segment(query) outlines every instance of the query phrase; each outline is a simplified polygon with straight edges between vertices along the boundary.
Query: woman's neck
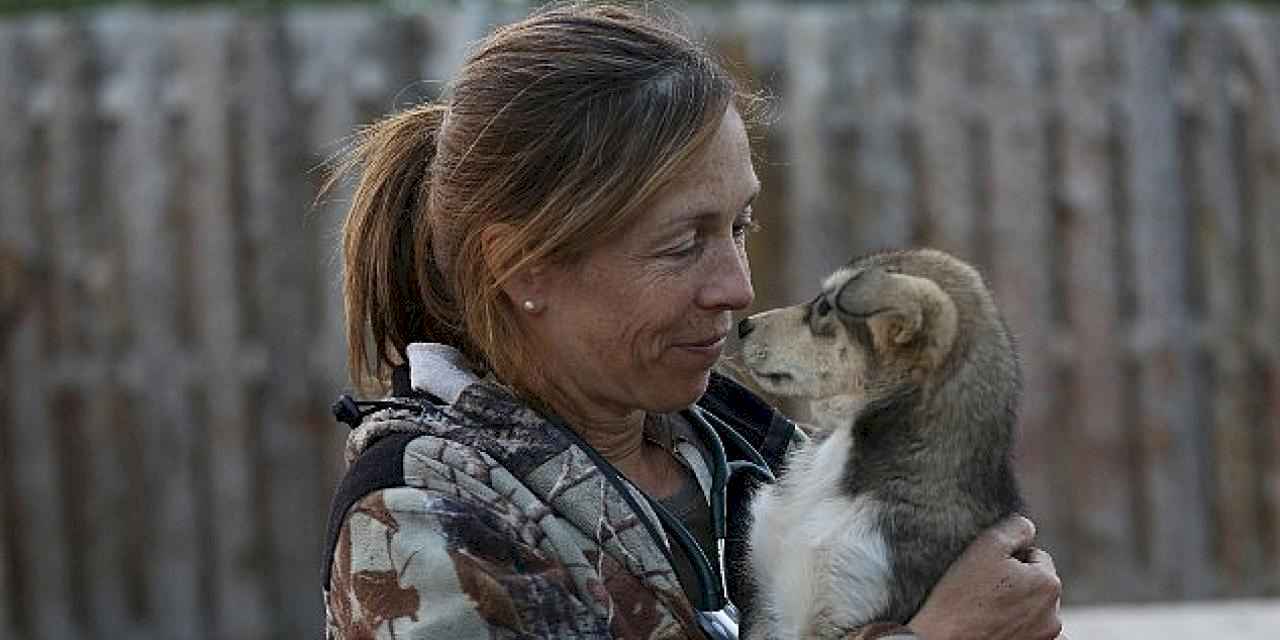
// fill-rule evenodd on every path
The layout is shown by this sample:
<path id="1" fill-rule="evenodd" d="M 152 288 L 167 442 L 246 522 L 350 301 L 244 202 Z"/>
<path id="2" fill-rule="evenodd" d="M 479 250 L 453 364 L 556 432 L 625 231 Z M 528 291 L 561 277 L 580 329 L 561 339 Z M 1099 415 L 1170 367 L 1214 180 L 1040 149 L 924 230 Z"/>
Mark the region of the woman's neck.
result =
<path id="1" fill-rule="evenodd" d="M 646 417 L 644 412 L 639 411 L 619 419 L 593 418 L 566 416 L 568 422 L 586 442 L 612 464 L 620 469 L 643 456 L 644 444 L 644 429 Z"/>
<path id="2" fill-rule="evenodd" d="M 644 411 L 634 411 L 622 416 L 597 416 L 590 418 L 561 414 L 572 428 L 595 450 L 642 491 L 654 497 L 661 498 L 671 495 L 680 488 L 683 478 L 679 464 L 669 453 L 644 437 L 647 415 Z"/>

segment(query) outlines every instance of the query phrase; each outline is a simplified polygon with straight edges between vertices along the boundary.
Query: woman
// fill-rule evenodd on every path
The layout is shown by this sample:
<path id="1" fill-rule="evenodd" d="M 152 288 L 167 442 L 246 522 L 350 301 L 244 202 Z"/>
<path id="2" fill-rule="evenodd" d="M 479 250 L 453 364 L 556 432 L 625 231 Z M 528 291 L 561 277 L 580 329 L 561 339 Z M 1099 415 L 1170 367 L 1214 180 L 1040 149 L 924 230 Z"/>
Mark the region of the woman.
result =
<path id="1" fill-rule="evenodd" d="M 551 8 L 495 32 L 470 54 L 445 100 L 396 114 L 368 129 L 348 166 L 360 175 L 344 232 L 350 362 L 357 386 L 391 382 L 391 400 L 336 407 L 355 428 L 348 442 L 349 471 L 334 501 L 326 575 L 327 632 L 333 638 L 608 637 L 647 638 L 732 637 L 732 599 L 750 620 L 751 593 L 742 571 L 746 496 L 756 480 L 740 473 L 722 491 L 725 458 L 777 471 L 796 432 L 790 422 L 738 385 L 711 373 L 731 326 L 731 314 L 749 306 L 753 296 L 744 244 L 758 187 L 743 119 L 752 103 L 717 62 L 690 39 L 639 10 L 599 6 Z M 1012 558 L 1032 543 L 1031 523 L 1016 518 L 975 541 L 907 627 L 884 623 L 852 632 L 858 637 L 1051 638 L 1057 635 L 1058 580 L 1047 554 L 1033 550 L 1030 564 Z"/>

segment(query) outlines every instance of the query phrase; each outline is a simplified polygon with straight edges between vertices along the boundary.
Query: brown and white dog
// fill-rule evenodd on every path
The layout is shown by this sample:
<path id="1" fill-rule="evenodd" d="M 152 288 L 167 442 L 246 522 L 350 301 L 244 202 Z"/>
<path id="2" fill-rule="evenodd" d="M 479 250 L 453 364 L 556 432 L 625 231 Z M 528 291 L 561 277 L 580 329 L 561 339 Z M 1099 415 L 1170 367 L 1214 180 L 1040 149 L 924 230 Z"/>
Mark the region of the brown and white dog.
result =
<path id="1" fill-rule="evenodd" d="M 857 259 L 826 278 L 820 294 L 811 302 L 758 314 L 740 322 L 738 364 L 770 395 L 808 399 L 818 436 L 793 456 L 780 483 L 763 488 L 754 500 L 750 551 L 760 615 L 751 622 L 750 638 L 840 638 L 851 629 L 873 621 L 906 623 L 950 564 L 980 531 L 1022 507 L 1010 462 L 1020 384 L 1020 369 L 1013 341 L 978 271 L 948 254 L 928 249 L 878 253 Z"/>

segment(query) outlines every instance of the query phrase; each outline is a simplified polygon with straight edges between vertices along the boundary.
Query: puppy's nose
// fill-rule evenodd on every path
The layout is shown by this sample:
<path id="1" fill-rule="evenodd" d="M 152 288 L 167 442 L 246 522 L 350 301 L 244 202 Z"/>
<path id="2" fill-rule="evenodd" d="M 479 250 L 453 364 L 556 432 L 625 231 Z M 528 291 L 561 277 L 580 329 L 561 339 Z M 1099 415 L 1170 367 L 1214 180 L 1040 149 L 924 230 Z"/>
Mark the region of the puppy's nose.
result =
<path id="1" fill-rule="evenodd" d="M 739 339 L 745 338 L 748 335 L 753 331 L 755 327 L 752 323 L 750 318 L 745 318 L 738 323 L 738 335 Z"/>

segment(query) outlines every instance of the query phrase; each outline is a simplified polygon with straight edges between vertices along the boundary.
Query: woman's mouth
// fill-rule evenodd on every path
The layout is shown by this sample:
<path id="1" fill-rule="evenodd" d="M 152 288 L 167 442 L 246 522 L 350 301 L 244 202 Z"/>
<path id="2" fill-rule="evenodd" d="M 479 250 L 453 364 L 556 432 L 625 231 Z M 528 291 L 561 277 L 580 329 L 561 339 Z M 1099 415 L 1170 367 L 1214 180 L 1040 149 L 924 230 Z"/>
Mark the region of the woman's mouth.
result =
<path id="1" fill-rule="evenodd" d="M 681 349 L 713 360 L 718 358 L 725 344 L 727 333 L 725 334 L 719 334 L 707 338 L 679 343 L 676 346 Z"/>
<path id="2" fill-rule="evenodd" d="M 682 346 L 698 348 L 703 348 L 718 347 L 722 346 L 727 337 L 727 334 L 719 334 L 703 340 L 685 343 Z"/>

